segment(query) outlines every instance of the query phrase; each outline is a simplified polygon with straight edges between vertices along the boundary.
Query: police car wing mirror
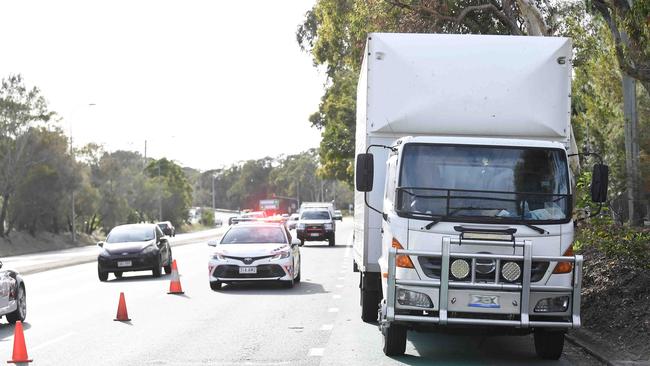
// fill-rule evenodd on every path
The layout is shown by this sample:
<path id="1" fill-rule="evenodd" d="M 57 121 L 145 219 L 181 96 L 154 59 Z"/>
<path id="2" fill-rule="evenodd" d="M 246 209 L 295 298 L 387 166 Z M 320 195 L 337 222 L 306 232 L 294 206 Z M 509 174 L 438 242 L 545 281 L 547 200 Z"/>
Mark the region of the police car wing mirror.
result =
<path id="1" fill-rule="evenodd" d="M 209 246 L 216 247 L 218 245 L 218 241 L 216 240 L 211 240 L 207 242 L 208 247 Z"/>

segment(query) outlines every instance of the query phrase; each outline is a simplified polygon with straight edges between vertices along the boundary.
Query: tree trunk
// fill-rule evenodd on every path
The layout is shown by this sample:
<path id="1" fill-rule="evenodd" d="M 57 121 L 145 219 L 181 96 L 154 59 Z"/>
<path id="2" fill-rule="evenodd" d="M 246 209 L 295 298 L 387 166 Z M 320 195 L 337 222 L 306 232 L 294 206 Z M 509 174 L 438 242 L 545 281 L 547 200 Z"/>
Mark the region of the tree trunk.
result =
<path id="1" fill-rule="evenodd" d="M 0 211 L 0 237 L 5 237 L 5 223 L 7 216 L 9 200 L 9 196 L 8 194 L 4 194 L 3 196 L 3 200 L 2 207 Z"/>

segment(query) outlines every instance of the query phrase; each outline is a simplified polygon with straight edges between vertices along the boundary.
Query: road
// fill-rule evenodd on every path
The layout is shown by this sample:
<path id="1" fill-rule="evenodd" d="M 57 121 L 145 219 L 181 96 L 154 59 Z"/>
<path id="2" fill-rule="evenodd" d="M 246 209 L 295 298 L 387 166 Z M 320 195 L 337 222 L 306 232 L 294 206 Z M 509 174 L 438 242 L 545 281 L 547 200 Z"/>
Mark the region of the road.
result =
<path id="1" fill-rule="evenodd" d="M 28 310 L 25 335 L 29 354 L 36 365 L 370 365 L 481 364 L 592 365 L 597 363 L 567 343 L 565 355 L 559 362 L 544 362 L 536 359 L 531 337 L 465 337 L 426 333 L 409 333 L 406 357 L 386 358 L 381 351 L 381 337 L 376 325 L 361 323 L 359 312 L 358 274 L 352 272 L 351 248 L 347 245 L 351 236 L 352 222 L 347 219 L 337 229 L 337 246 L 332 248 L 323 243 L 309 243 L 302 248 L 303 266 L 302 282 L 291 290 L 275 285 L 250 285 L 226 286 L 220 293 L 210 290 L 207 280 L 207 261 L 212 249 L 202 240 L 174 248 L 185 295 L 168 295 L 169 275 L 154 280 L 149 273 L 127 273 L 122 281 L 110 277 L 106 283 L 98 282 L 95 263 L 82 264 L 26 275 Z M 4 322 L 0 326 L 0 361 L 10 360 L 14 327 Z M 124 292 L 131 323 L 114 322 L 120 292 Z"/>

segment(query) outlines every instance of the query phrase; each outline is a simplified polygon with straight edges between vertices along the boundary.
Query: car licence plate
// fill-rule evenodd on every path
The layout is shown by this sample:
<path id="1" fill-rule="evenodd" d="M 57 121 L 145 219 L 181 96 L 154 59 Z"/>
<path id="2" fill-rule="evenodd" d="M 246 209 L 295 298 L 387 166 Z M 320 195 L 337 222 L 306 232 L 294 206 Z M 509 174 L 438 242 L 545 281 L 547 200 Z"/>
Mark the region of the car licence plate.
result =
<path id="1" fill-rule="evenodd" d="M 315 237 L 317 237 L 321 235 L 318 233 L 310 233 L 310 236 Z"/>
<path id="2" fill-rule="evenodd" d="M 471 300 L 468 306 L 472 307 L 485 308 L 500 308 L 499 297 L 494 295 L 470 295 Z"/>
<path id="3" fill-rule="evenodd" d="M 255 267 L 239 267 L 239 273 L 242 274 L 256 274 L 257 272 L 257 268 Z"/>
<path id="4" fill-rule="evenodd" d="M 118 261 L 117 264 L 118 267 L 128 267 L 132 266 L 132 261 Z"/>

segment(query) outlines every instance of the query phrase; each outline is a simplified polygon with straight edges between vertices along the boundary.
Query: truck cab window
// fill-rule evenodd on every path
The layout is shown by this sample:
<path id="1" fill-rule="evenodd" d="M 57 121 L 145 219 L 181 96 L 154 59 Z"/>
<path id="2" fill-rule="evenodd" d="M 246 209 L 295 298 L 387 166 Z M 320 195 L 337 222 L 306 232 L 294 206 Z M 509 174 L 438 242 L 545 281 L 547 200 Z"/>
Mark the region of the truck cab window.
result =
<path id="1" fill-rule="evenodd" d="M 559 149 L 488 146 L 416 144 L 407 144 L 404 149 L 400 178 L 400 194 L 399 211 L 429 215 L 510 221 L 514 220 L 537 221 L 556 221 L 568 219 L 570 215 L 569 180 L 565 153 Z"/>

